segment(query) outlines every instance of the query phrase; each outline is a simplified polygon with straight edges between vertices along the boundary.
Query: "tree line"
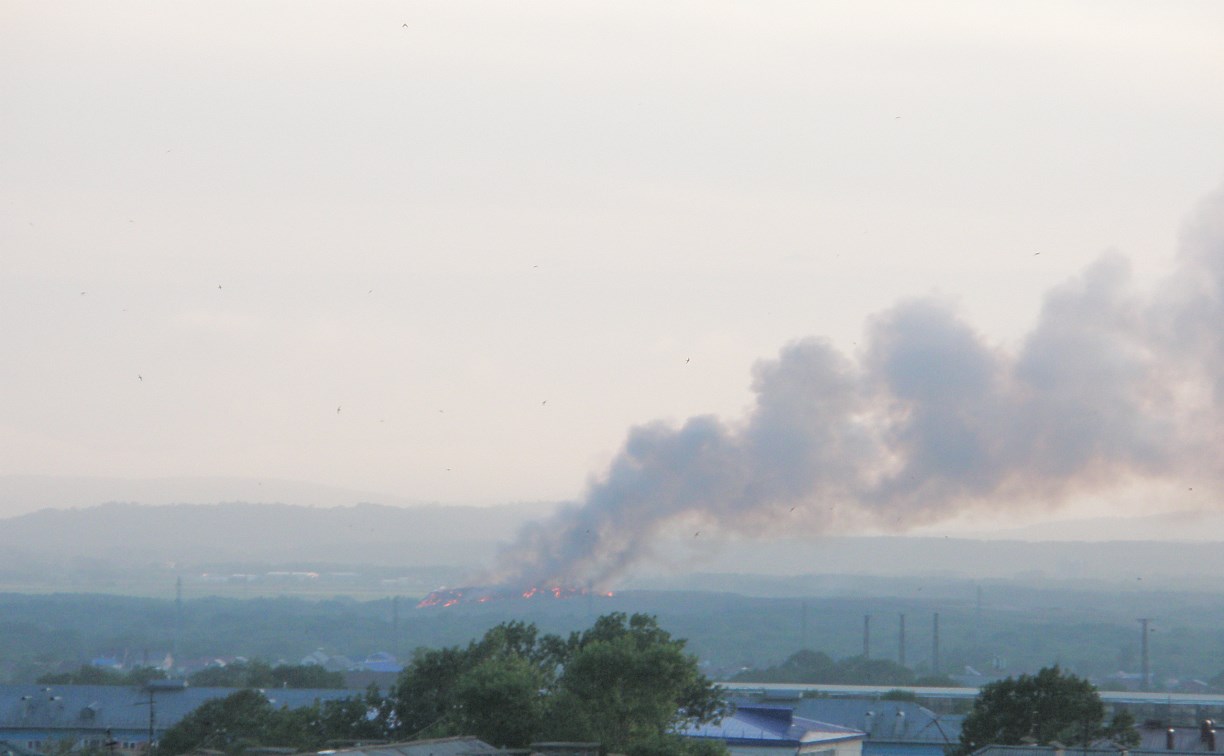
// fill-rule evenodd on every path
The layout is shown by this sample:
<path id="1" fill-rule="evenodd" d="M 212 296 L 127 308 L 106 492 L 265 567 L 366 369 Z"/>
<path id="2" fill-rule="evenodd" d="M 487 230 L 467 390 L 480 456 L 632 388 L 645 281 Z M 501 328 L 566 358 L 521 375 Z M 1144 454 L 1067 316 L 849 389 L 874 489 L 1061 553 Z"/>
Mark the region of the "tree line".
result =
<path id="1" fill-rule="evenodd" d="M 919 675 L 909 668 L 891 660 L 856 656 L 836 661 L 822 651 L 802 650 L 793 654 L 780 664 L 763 669 L 744 670 L 736 674 L 732 680 L 740 682 L 787 683 L 810 683 L 864 685 L 887 685 L 933 687 L 953 686 L 958 684 L 945 675 Z"/>
<path id="2" fill-rule="evenodd" d="M 224 666 L 209 667 L 187 676 L 188 684 L 197 687 L 259 688 L 308 688 L 339 689 L 345 687 L 343 674 L 313 664 L 301 665 L 281 664 L 274 666 L 262 660 L 236 661 Z M 86 664 L 74 671 L 41 675 L 36 679 L 36 683 L 48 685 L 88 685 L 143 686 L 152 680 L 167 679 L 165 670 L 153 667 L 138 667 L 128 670 L 120 670 Z"/>

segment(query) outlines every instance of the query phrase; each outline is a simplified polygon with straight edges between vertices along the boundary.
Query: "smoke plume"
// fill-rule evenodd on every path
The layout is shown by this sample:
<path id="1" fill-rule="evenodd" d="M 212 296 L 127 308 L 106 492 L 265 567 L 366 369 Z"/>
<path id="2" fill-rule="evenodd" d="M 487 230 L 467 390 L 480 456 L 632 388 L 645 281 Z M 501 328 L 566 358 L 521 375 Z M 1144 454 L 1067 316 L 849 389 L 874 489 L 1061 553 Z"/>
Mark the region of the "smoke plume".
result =
<path id="1" fill-rule="evenodd" d="M 1224 190 L 1209 199 L 1184 232 L 1174 274 L 1145 294 L 1133 286 L 1127 260 L 1110 254 L 1047 294 L 1035 328 L 1013 350 L 994 345 L 941 301 L 921 299 L 900 303 L 870 321 L 865 350 L 852 358 L 819 339 L 798 340 L 753 368 L 754 409 L 744 421 L 732 424 L 710 416 L 693 417 L 678 428 L 658 423 L 635 427 L 605 474 L 591 483 L 583 500 L 565 507 L 549 520 L 528 525 L 500 555 L 492 581 L 523 585 L 558 584 L 606 587 L 650 550 L 661 530 L 686 518 L 761 534 L 821 533 L 848 519 L 898 531 L 974 508 L 1054 506 L 1078 495 L 1119 490 L 1133 482 L 1191 479 L 1210 492 L 1220 492 L 1224 455 Z"/>

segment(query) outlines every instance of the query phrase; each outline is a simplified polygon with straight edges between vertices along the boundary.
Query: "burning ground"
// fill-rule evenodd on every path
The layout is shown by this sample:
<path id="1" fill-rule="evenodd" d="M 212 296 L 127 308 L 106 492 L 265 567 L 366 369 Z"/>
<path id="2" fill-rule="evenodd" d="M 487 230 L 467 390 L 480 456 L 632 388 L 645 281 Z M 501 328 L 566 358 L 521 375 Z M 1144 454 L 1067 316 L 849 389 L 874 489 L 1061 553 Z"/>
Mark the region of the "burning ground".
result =
<path id="1" fill-rule="evenodd" d="M 556 584 L 539 586 L 531 586 L 521 589 L 515 589 L 499 586 L 449 588 L 441 588 L 429 594 L 417 604 L 417 608 L 442 607 L 449 607 L 461 604 L 477 604 L 507 600 L 560 599 L 566 599 L 589 596 L 612 597 L 612 593 Z"/>
<path id="2" fill-rule="evenodd" d="M 608 470 L 590 484 L 585 496 L 546 521 L 530 524 L 499 554 L 498 567 L 478 583 L 497 586 L 611 585 L 629 566 L 652 555 L 652 544 L 665 528 L 689 520 L 757 535 L 824 533 L 851 521 L 899 531 L 975 508 L 1053 507 L 1074 497 L 1118 491 L 1137 483 L 1189 484 L 1218 502 L 1224 453 L 1224 191 L 1206 202 L 1184 232 L 1175 272 L 1147 292 L 1133 286 L 1127 260 L 1110 254 L 1047 294 L 1035 328 L 1013 349 L 992 343 L 942 300 L 916 299 L 898 304 L 870 321 L 862 351 L 848 356 L 819 338 L 799 340 L 753 368 L 754 406 L 748 417 L 736 423 L 702 415 L 675 427 L 657 422 L 634 428 Z"/>

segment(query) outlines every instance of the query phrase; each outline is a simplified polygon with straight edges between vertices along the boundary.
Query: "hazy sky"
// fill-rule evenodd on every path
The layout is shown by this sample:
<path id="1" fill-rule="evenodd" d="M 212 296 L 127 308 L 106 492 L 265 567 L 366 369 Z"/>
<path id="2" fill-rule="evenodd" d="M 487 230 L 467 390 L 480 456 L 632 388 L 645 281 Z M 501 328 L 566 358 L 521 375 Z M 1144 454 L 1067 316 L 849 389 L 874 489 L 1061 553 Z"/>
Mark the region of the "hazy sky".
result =
<path id="1" fill-rule="evenodd" d="M 475 503 L 576 498 L 616 455 L 632 425 L 710 414 L 732 423 L 750 410 L 753 365 L 801 337 L 823 337 L 852 357 L 873 316 L 909 297 L 935 295 L 1002 350 L 1032 329 L 1045 296 L 1111 249 L 1129 261 L 1140 287 L 1169 271 L 1182 228 L 1202 199 L 1224 183 L 1224 4 L 1213 2 L 462 2 L 6 2 L 0 8 L 0 475 L 225 476 L 303 480 L 426 501 Z"/>

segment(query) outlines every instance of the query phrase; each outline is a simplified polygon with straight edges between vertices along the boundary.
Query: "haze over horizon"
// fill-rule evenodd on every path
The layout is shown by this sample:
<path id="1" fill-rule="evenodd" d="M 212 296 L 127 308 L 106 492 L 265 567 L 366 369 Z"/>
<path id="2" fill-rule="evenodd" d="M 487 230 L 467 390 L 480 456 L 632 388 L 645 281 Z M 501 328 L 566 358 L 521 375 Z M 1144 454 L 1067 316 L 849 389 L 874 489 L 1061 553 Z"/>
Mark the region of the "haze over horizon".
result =
<path id="1" fill-rule="evenodd" d="M 1209 3 L 777 6 L 770 10 L 734 3 L 575 5 L 235 4 L 119 2 L 103 8 L 84 3 L 7 5 L 0 38 L 11 73 L 0 85 L 4 276 L 0 281 L 1 365 L 0 476 L 309 481 L 318 488 L 373 493 L 393 503 L 579 502 L 612 478 L 628 449 L 704 428 L 739 445 L 774 381 L 832 354 L 835 372 L 878 383 L 897 344 L 931 336 L 933 348 L 970 347 L 1002 374 L 1062 321 L 1093 325 L 1075 338 L 1101 349 L 1096 397 L 1115 426 L 1087 434 L 1106 443 L 1104 464 L 1043 473 L 1043 485 L 997 489 L 982 481 L 1009 468 L 993 456 L 972 494 L 999 497 L 970 513 L 860 486 L 907 516 L 897 530 L 943 521 L 983 530 L 1054 518 L 1219 508 L 1222 494 L 1212 430 L 1147 425 L 1175 405 L 1180 424 L 1224 378 L 1209 335 L 1178 343 L 1190 309 L 1212 318 L 1209 271 L 1220 238 L 1224 116 L 1224 69 L 1217 64 L 1224 9 Z M 744 474 L 734 483 L 790 507 L 814 491 Z M 829 440 L 884 451 L 865 478 L 907 461 L 896 444 L 867 434 Z M 1038 404 L 1014 399 L 977 405 L 1004 428 Z M 1085 357 L 1075 340 L 1051 344 L 1048 364 Z M 1131 304 L 1181 320 L 1123 323 Z M 910 435 L 940 436 L 956 418 L 937 414 Z M 965 490 L 935 486 L 925 494 L 955 500 Z"/>

